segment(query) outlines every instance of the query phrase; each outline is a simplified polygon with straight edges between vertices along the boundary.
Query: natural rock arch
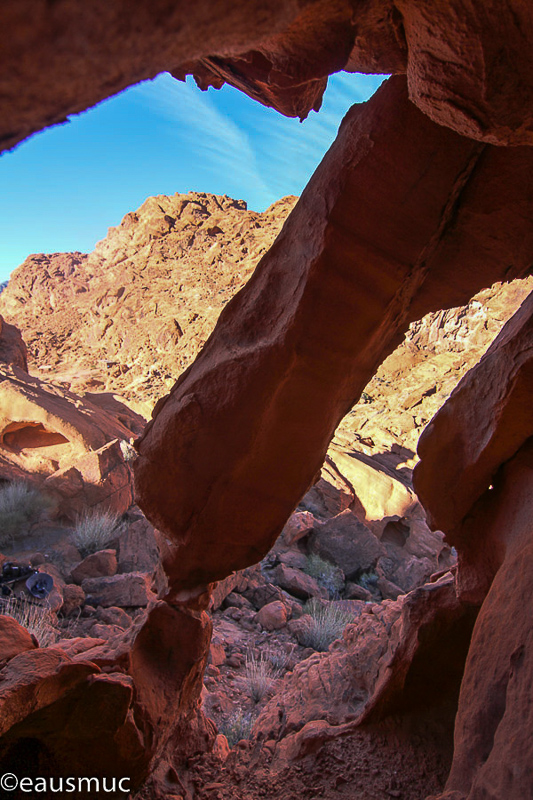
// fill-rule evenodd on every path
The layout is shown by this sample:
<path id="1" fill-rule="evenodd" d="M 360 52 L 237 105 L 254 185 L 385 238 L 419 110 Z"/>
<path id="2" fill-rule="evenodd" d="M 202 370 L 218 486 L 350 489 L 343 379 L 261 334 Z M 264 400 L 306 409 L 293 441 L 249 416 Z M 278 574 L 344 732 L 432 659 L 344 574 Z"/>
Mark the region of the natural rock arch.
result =
<path id="1" fill-rule="evenodd" d="M 136 3 L 134 16 L 125 0 L 90 4 L 29 2 L 26 8 L 11 0 L 2 7 L 6 66 L 12 77 L 3 83 L 1 147 L 8 148 L 40 128 L 55 123 L 134 82 L 167 69 L 177 75 L 194 74 L 203 87 L 229 81 L 262 102 L 300 117 L 319 104 L 327 74 L 338 69 L 398 72 L 371 102 L 350 112 L 335 143 L 314 176 L 279 237 L 246 288 L 228 306 L 200 357 L 157 408 L 154 419 L 138 445 L 137 486 L 140 503 L 167 537 L 163 560 L 169 584 L 133 644 L 127 641 L 106 667 L 118 666 L 129 675 L 98 677 L 99 688 L 115 698 L 121 710 L 108 732 L 110 742 L 136 742 L 134 772 L 139 782 L 148 774 L 150 758 L 170 758 L 211 736 L 196 710 L 210 629 L 205 611 L 212 582 L 260 557 L 267 549 L 319 466 L 335 425 L 409 324 L 427 312 L 466 301 L 476 290 L 493 282 L 527 274 L 533 261 L 531 174 L 533 67 L 531 62 L 533 14 L 527 2 L 372 0 L 362 3 L 339 0 L 263 3 L 186 4 L 163 1 Z M 61 661 L 57 674 L 73 672 L 80 698 L 94 686 L 93 675 Z M 280 439 L 290 435 L 295 458 L 280 465 Z M 453 779 L 465 797 L 470 785 L 457 768 Z M 54 740 L 56 759 L 68 758 L 60 737 Z"/>

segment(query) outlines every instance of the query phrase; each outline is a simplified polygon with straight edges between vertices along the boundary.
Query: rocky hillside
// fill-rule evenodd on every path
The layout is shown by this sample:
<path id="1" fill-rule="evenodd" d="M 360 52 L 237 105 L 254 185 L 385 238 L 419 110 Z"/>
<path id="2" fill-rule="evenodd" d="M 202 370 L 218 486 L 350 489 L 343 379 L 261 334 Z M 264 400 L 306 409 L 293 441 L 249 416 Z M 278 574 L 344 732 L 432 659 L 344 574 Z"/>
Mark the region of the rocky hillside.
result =
<path id="1" fill-rule="evenodd" d="M 209 336 L 224 305 L 243 286 L 279 232 L 297 198 L 282 198 L 263 213 L 249 212 L 244 201 L 202 193 L 149 197 L 137 211 L 128 213 L 88 255 L 80 252 L 31 255 L 16 269 L 0 298 L 0 314 L 20 329 L 28 349 L 28 362 L 31 373 L 73 391 L 117 392 L 148 417 L 154 402 L 169 390 L 180 373 L 189 366 Z M 403 344 L 386 360 L 351 414 L 344 420 L 337 433 L 336 444 L 351 445 L 368 454 L 405 446 L 413 455 L 421 431 L 461 378 L 476 362 L 531 289 L 531 280 L 499 284 L 478 294 L 466 307 L 433 313 L 411 326 Z"/>
<path id="2" fill-rule="evenodd" d="M 29 372 L 60 390 L 81 394 L 90 392 L 90 400 L 111 391 L 148 419 L 155 401 L 167 392 L 180 374 L 190 365 L 209 336 L 224 305 L 243 286 L 280 231 L 297 198 L 282 198 L 263 213 L 250 212 L 243 201 L 200 192 L 148 198 L 137 211 L 128 213 L 89 254 L 67 253 L 32 255 L 17 269 L 0 297 L 0 312 L 8 323 L 16 323 L 27 345 Z M 532 278 L 494 286 L 477 294 L 467 306 L 434 313 L 411 325 L 403 343 L 386 359 L 356 405 L 339 426 L 322 473 L 322 484 L 307 495 L 303 507 L 322 518 L 351 506 L 363 494 L 367 499 L 363 521 L 370 521 L 371 493 L 362 487 L 385 482 L 389 492 L 391 478 L 400 493 L 411 490 L 411 470 L 416 460 L 416 445 L 421 432 L 464 374 L 474 365 L 533 286 Z M 335 500 L 329 501 L 325 482 L 335 487 Z M 345 500 L 339 505 L 337 492 L 345 493 Z"/>
<path id="3" fill-rule="evenodd" d="M 14 273 L 0 299 L 0 311 L 8 321 L 15 320 L 28 346 L 30 370 L 77 392 L 82 390 L 115 391 L 132 400 L 142 399 L 149 406 L 171 387 L 178 374 L 190 364 L 209 335 L 224 305 L 247 280 L 262 254 L 270 247 L 297 198 L 282 198 L 262 214 L 247 210 L 246 202 L 204 193 L 149 197 L 137 211 L 126 214 L 119 226 L 112 228 L 91 254 L 71 253 L 32 255 Z"/>
<path id="4" fill-rule="evenodd" d="M 453 390 L 459 381 L 479 360 L 509 318 L 514 314 L 533 288 L 533 277 L 504 284 L 499 283 L 477 294 L 467 306 L 432 313 L 410 326 L 403 343 L 386 359 L 368 385 L 360 401 L 342 422 L 335 441 L 353 446 L 365 453 L 395 452 L 411 459 L 422 431 Z"/>

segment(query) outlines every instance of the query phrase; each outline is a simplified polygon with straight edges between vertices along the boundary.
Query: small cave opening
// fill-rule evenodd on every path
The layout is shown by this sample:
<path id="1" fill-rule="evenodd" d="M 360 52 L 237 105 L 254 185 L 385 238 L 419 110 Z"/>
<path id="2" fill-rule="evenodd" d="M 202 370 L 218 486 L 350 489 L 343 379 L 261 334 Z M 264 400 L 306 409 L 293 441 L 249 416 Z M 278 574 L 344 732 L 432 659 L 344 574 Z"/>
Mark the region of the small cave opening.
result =
<path id="1" fill-rule="evenodd" d="M 34 449 L 56 445 L 67 444 L 69 441 L 66 437 L 57 431 L 49 430 L 41 423 L 25 421 L 23 422 L 12 422 L 7 425 L 0 436 L 0 443 L 6 448 L 14 452 L 18 452 L 24 449 Z"/>
<path id="2" fill-rule="evenodd" d="M 400 521 L 389 521 L 384 528 L 381 540 L 383 544 L 387 544 L 387 543 L 395 545 L 399 547 L 404 547 L 410 534 L 409 527 Z"/>

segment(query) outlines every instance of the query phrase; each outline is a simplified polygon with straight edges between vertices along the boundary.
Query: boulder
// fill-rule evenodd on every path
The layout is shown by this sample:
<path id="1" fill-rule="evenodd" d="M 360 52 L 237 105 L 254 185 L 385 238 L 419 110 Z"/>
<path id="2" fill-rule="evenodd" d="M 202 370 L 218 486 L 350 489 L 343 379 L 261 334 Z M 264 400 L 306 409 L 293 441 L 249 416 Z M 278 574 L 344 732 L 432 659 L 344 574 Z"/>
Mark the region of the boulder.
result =
<path id="1" fill-rule="evenodd" d="M 310 512 L 294 512 L 285 525 L 281 534 L 281 540 L 284 545 L 291 547 L 310 533 L 314 525 L 315 520 Z"/>
<path id="2" fill-rule="evenodd" d="M 63 604 L 61 610 L 63 616 L 68 617 L 72 612 L 81 608 L 85 601 L 85 593 L 81 587 L 81 586 L 74 584 L 68 584 L 63 587 Z"/>
<path id="3" fill-rule="evenodd" d="M 378 461 L 370 456 L 349 450 L 337 445 L 331 445 L 328 451 L 328 456 L 334 463 L 337 469 L 345 478 L 353 488 L 358 500 L 364 511 L 363 521 L 368 522 L 395 515 L 402 517 L 407 516 L 417 506 L 417 499 L 413 491 L 394 472 Z"/>
<path id="4" fill-rule="evenodd" d="M 326 590 L 321 587 L 315 579 L 299 570 L 285 565 L 281 563 L 272 572 L 273 578 L 280 587 L 296 597 L 305 600 L 314 597 L 321 597 L 325 598 L 328 596 Z"/>
<path id="5" fill-rule="evenodd" d="M 307 562 L 307 558 L 305 554 L 299 551 L 292 550 L 288 550 L 279 554 L 279 558 L 280 562 L 290 567 L 298 569 L 305 569 Z"/>
<path id="6" fill-rule="evenodd" d="M 128 613 L 121 608 L 112 606 L 104 608 L 98 608 L 97 611 L 98 619 L 108 625 L 112 625 L 120 627 L 124 629 L 128 628 L 132 623 L 132 619 Z"/>
<path id="7" fill-rule="evenodd" d="M 272 631 L 282 628 L 286 625 L 288 618 L 287 608 L 281 601 L 274 601 L 262 607 L 259 612 L 255 615 L 255 619 L 265 630 Z"/>
<path id="8" fill-rule="evenodd" d="M 226 662 L 226 654 L 224 646 L 221 642 L 211 642 L 210 648 L 209 659 L 209 663 L 215 667 L 218 667 L 222 665 Z"/>
<path id="9" fill-rule="evenodd" d="M 371 531 L 350 511 L 346 510 L 325 523 L 316 525 L 309 543 L 310 550 L 329 562 L 334 564 L 341 568 L 349 580 L 374 568 L 380 556 L 385 552 L 383 547 Z"/>
<path id="10" fill-rule="evenodd" d="M 230 592 L 227 596 L 223 602 L 223 608 L 228 608 L 233 607 L 241 609 L 244 608 L 252 609 L 253 605 L 247 598 L 240 594 L 234 592 Z"/>
<path id="11" fill-rule="evenodd" d="M 277 586 L 272 583 L 264 582 L 249 588 L 244 591 L 244 597 L 249 600 L 254 607 L 258 610 L 264 606 L 274 601 L 281 601 L 283 598 L 283 593 L 278 586 Z"/>
<path id="12" fill-rule="evenodd" d="M 144 607 L 156 597 L 151 590 L 151 576 L 144 573 L 127 573 L 104 577 L 87 578 L 82 583 L 82 588 L 86 595 L 88 603 L 105 607 Z"/>
<path id="13" fill-rule="evenodd" d="M 133 503 L 133 493 L 130 468 L 125 464 L 119 441 L 115 440 L 96 450 L 71 459 L 70 466 L 61 468 L 49 475 L 44 484 L 46 490 L 58 499 L 59 513 L 69 519 L 73 520 L 87 509 L 109 511 L 122 515 Z"/>
<path id="14" fill-rule="evenodd" d="M 116 574 L 117 570 L 117 565 L 116 550 L 112 549 L 105 549 L 89 555 L 78 564 L 71 572 L 70 576 L 72 581 L 77 584 L 81 584 L 85 579 L 112 576 Z"/>
<path id="15" fill-rule="evenodd" d="M 37 646 L 36 642 L 27 629 L 22 627 L 14 618 L 4 615 L 0 615 L 0 667 L 2 667 L 11 659 L 20 653 L 35 649 Z"/>
<path id="16" fill-rule="evenodd" d="M 55 647 L 65 652 L 68 656 L 72 658 L 78 654 L 82 654 L 91 649 L 105 644 L 105 640 L 100 638 L 95 638 L 82 636 L 69 639 L 61 639 L 56 643 Z"/>
<path id="17" fill-rule="evenodd" d="M 27 651 L 12 658 L 0 673 L 0 758 L 12 765 L 18 751 L 27 754 L 28 740 L 33 742 L 37 752 L 46 752 L 52 763 L 64 763 L 70 776 L 95 775 L 129 775 L 132 781 L 138 784 L 146 774 L 147 762 L 140 736 L 129 710 L 133 695 L 132 677 L 118 671 L 102 674 L 98 666 L 79 655 L 80 661 L 73 661 L 64 648 L 55 647 Z M 76 640 L 66 640 L 66 646 L 75 647 Z"/>
<path id="18" fill-rule="evenodd" d="M 359 600 L 364 601 L 372 601 L 372 595 L 370 591 L 357 583 L 347 582 L 344 589 L 343 593 L 343 597 L 347 599 Z"/>
<path id="19" fill-rule="evenodd" d="M 102 639 L 105 641 L 114 641 L 118 635 L 122 634 L 124 629 L 120 626 L 109 624 L 102 624 L 97 622 L 92 626 L 91 633 L 91 637 Z"/>

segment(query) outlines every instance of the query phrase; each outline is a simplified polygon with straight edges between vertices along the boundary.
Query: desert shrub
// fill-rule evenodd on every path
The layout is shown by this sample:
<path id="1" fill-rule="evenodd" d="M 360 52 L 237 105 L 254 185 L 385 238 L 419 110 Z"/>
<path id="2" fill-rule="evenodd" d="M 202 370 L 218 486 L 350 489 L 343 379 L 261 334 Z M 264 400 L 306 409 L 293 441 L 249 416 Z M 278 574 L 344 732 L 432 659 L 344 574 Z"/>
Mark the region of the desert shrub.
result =
<path id="1" fill-rule="evenodd" d="M 289 653 L 278 647 L 270 647 L 265 650 L 265 658 L 269 661 L 272 666 L 274 678 L 278 677 L 286 671 L 289 660 L 292 655 L 294 649 L 294 645 L 292 649 Z"/>
<path id="2" fill-rule="evenodd" d="M 230 748 L 234 746 L 243 739 L 249 739 L 253 725 L 254 718 L 251 712 L 245 713 L 241 708 L 224 717 L 219 723 L 218 728 L 219 733 L 225 735 Z"/>
<path id="3" fill-rule="evenodd" d="M 8 598 L 0 600 L 0 614 L 13 617 L 19 624 L 33 634 L 39 643 L 40 647 L 47 647 L 53 645 L 61 635 L 55 626 L 56 618 L 48 606 L 34 603 L 25 595 L 16 596 L 12 595 Z"/>
<path id="4" fill-rule="evenodd" d="M 336 566 L 325 560 L 316 554 L 310 554 L 307 558 L 307 562 L 304 568 L 304 572 L 315 579 L 319 585 L 326 589 L 331 599 L 338 599 L 340 593 L 344 587 L 344 579 L 342 571 Z"/>
<path id="5" fill-rule="evenodd" d="M 347 624 L 354 621 L 354 614 L 333 603 L 321 603 L 313 599 L 304 605 L 304 612 L 310 615 L 311 619 L 306 630 L 302 632 L 300 639 L 301 644 L 321 652 L 327 651 L 330 644 L 341 636 Z"/>
<path id="6" fill-rule="evenodd" d="M 245 676 L 248 692 L 253 701 L 257 703 L 261 701 L 265 695 L 269 692 L 280 675 L 281 669 L 275 665 L 270 657 L 269 651 L 261 651 L 249 650 L 246 656 L 245 665 Z"/>
<path id="7" fill-rule="evenodd" d="M 37 520 L 41 515 L 49 510 L 52 502 L 38 490 L 21 481 L 15 481 L 0 487 L 0 547 L 8 544 L 32 522 Z"/>
<path id="8" fill-rule="evenodd" d="M 105 548 L 110 541 L 117 536 L 119 519 L 118 515 L 112 512 L 86 512 L 78 518 L 72 536 L 72 541 L 84 557 Z"/>
<path id="9" fill-rule="evenodd" d="M 355 581 L 356 583 L 372 593 L 376 592 L 378 580 L 379 580 L 378 575 L 374 572 L 368 571 L 360 574 Z"/>

